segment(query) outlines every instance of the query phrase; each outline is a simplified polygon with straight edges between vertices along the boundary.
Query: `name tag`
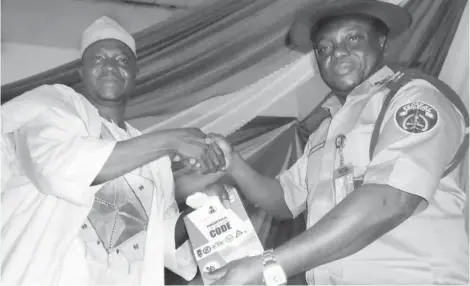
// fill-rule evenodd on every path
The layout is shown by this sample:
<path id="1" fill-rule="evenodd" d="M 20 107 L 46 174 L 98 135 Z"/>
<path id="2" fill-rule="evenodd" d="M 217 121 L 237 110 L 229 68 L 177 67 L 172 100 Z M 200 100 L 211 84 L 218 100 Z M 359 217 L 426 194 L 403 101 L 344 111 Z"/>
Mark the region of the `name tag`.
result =
<path id="1" fill-rule="evenodd" d="M 352 166 L 342 166 L 335 171 L 333 176 L 334 182 L 334 193 L 336 205 L 340 202 L 349 194 L 354 190 L 354 174 Z"/>

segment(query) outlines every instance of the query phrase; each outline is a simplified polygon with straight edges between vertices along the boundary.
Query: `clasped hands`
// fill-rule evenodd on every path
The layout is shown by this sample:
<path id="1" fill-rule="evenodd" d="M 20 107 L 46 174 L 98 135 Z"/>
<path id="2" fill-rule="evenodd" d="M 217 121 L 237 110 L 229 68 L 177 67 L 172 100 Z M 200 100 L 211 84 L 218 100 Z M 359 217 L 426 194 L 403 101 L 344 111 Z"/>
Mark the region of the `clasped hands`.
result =
<path id="1" fill-rule="evenodd" d="M 222 135 L 214 134 L 215 133 L 206 134 L 197 128 L 183 128 L 169 131 L 172 138 L 172 147 L 176 152 L 172 158 L 172 162 L 180 162 L 186 167 L 200 171 L 203 174 L 221 172 L 226 171 L 230 165 L 232 148 L 226 139 Z"/>

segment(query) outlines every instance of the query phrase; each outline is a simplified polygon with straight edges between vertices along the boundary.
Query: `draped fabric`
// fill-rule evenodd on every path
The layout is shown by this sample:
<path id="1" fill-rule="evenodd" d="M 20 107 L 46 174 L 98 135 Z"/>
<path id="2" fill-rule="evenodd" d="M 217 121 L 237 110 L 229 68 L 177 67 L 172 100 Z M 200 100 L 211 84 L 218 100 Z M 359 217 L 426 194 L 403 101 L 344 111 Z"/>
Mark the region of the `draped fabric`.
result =
<path id="1" fill-rule="evenodd" d="M 467 2 L 460 23 L 456 32 L 439 76 L 439 78 L 450 85 L 461 97 L 468 110 L 469 107 L 469 8 Z M 465 207 L 465 212 L 467 220 L 465 225 L 468 235 L 469 231 L 469 224 L 468 220 L 469 216 L 469 180 L 468 176 L 469 172 L 469 155 L 468 152 L 463 160 L 459 170 L 461 175 L 461 185 L 466 191 L 467 195 L 467 199 Z"/>
<path id="2" fill-rule="evenodd" d="M 314 77 L 314 72 L 311 65 L 311 60 L 307 55 L 298 60 L 274 72 L 253 84 L 232 93 L 214 98 L 189 108 L 165 120 L 163 120 L 142 131 L 147 132 L 160 129 L 182 127 L 198 127 L 207 132 L 213 132 L 228 135 L 250 121 L 271 106 L 277 104 L 281 100 L 291 100 L 299 88 L 305 85 L 316 87 L 311 82 Z"/>
<path id="3" fill-rule="evenodd" d="M 422 69 L 427 73 L 434 76 L 438 76 L 448 52 L 467 2 L 467 0 L 449 0 L 427 1 L 412 0 L 408 2 L 406 6 L 413 16 L 413 22 L 411 28 L 406 31 L 403 35 L 389 43 L 390 48 L 388 49 L 387 58 L 389 61 L 401 63 L 407 65 L 413 65 Z"/>
<path id="4" fill-rule="evenodd" d="M 280 56 L 273 62 L 272 56 L 282 50 L 286 32 L 292 20 L 293 12 L 309 0 L 286 1 L 264 0 L 222 0 L 208 2 L 208 5 L 178 14 L 163 23 L 158 24 L 136 34 L 138 61 L 141 70 L 137 82 L 137 90 L 134 95 L 135 99 L 130 104 L 128 119 L 148 114 L 158 114 L 167 110 L 162 104 L 190 94 L 193 103 L 214 95 L 227 93 L 256 80 L 289 61 L 289 57 Z M 7 100 L 31 88 L 46 83 L 63 83 L 80 90 L 79 78 L 76 71 L 80 61 L 75 61 L 52 70 L 2 87 L 3 100 Z M 237 73 L 255 65 L 256 72 L 249 77 Z M 197 96 L 196 92 L 211 87 L 204 97 Z M 259 62 L 268 60 L 263 70 L 259 69 Z M 225 80 L 234 75 L 236 82 Z M 216 90 L 212 87 L 217 83 L 221 85 Z M 179 108 L 171 108 L 168 112 L 183 109 Z M 255 73 L 259 76 L 252 77 Z"/>
<path id="5" fill-rule="evenodd" d="M 179 13 L 165 21 L 135 34 L 138 51 L 138 62 L 141 69 L 137 82 L 137 90 L 129 104 L 126 117 L 132 124 L 140 129 L 147 129 L 179 112 L 213 97 L 228 96 L 251 84 L 257 83 L 260 79 L 289 64 L 303 58 L 313 62 L 313 56 L 303 56 L 288 49 L 285 44 L 285 38 L 296 12 L 305 5 L 320 4 L 329 0 L 221 0 L 208 2 L 204 5 L 193 10 Z M 427 71 L 439 70 L 448 49 L 466 0 L 437 0 L 429 1 L 411 0 L 389 1 L 405 4 L 413 15 L 413 26 L 405 35 L 389 43 L 388 59 L 392 61 L 427 64 Z M 2 102 L 44 83 L 61 83 L 69 85 L 80 91 L 81 87 L 77 69 L 79 65 L 78 60 L 35 76 L 2 86 Z"/>

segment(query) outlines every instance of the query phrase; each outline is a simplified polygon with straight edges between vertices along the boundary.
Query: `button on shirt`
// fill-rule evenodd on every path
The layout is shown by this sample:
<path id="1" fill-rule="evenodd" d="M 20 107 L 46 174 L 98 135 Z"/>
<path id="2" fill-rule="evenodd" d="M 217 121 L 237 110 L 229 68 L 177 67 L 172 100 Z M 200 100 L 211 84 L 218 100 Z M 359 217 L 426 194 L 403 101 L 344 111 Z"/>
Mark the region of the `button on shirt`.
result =
<path id="1" fill-rule="evenodd" d="M 425 199 L 409 219 L 360 251 L 348 257 L 318 267 L 307 272 L 306 277 L 310 284 L 453 284 L 468 283 L 468 240 L 465 232 L 463 211 L 466 194 L 458 184 L 458 170 L 441 179 L 442 174 L 454 155 L 463 139 L 464 127 L 462 116 L 451 103 L 430 84 L 422 80 L 413 80 L 400 89 L 389 106 L 382 125 L 378 142 L 372 160 L 369 159 L 369 148 L 373 129 L 385 97 L 389 92 L 385 82 L 395 73 L 385 66 L 350 93 L 343 107 L 334 96 L 323 105 L 332 113 L 332 118 L 325 120 L 310 137 L 302 157 L 288 170 L 278 176 L 284 190 L 286 202 L 294 216 L 308 210 L 307 229 L 313 225 L 339 203 L 334 193 L 333 174 L 340 164 L 334 139 L 342 133 L 346 138 L 343 154 L 345 163 L 354 166 L 354 180 L 361 181 L 365 184 L 385 184 L 405 192 L 417 195 Z M 414 133 L 410 128 L 416 127 L 407 122 L 406 111 L 410 106 L 427 107 L 421 109 L 435 111 L 436 121 L 424 121 L 426 126 L 411 122 L 422 130 Z"/>

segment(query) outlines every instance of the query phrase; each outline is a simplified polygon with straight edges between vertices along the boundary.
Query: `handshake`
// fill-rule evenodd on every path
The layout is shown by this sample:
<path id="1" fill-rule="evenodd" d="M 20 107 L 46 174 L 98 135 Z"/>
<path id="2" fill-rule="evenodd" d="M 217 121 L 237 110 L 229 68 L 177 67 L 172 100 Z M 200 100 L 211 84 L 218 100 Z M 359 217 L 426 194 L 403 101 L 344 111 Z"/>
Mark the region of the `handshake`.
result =
<path id="1" fill-rule="evenodd" d="M 229 168 L 232 160 L 232 148 L 229 142 L 222 135 L 210 133 L 211 134 L 206 134 L 197 128 L 183 128 L 179 129 L 168 130 L 171 148 L 177 152 L 171 158 L 173 162 L 180 162 L 186 167 L 197 170 L 204 174 L 225 171 Z"/>

